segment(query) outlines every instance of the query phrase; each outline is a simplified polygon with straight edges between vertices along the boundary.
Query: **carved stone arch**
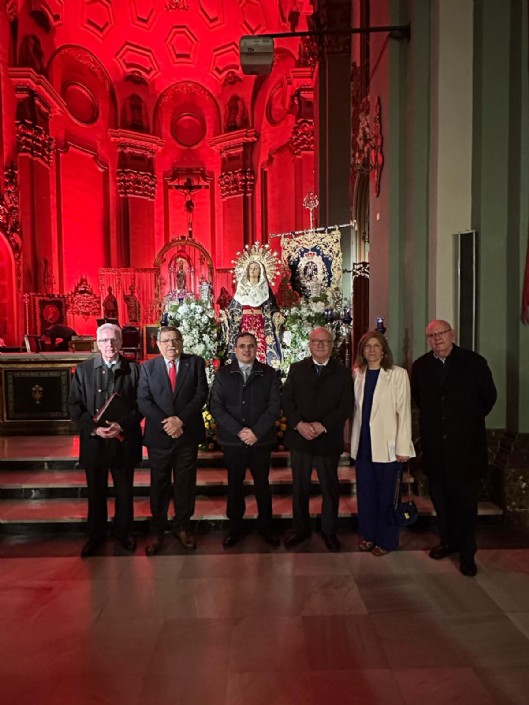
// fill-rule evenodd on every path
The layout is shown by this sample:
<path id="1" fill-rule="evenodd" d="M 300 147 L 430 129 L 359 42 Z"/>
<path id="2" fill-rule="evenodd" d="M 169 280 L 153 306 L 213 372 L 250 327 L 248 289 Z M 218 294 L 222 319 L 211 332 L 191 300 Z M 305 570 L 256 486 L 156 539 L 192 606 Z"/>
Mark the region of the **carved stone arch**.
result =
<path id="1" fill-rule="evenodd" d="M 206 248 L 200 243 L 194 239 L 184 235 L 172 239 L 163 246 L 155 257 L 154 266 L 158 272 L 157 295 L 159 300 L 163 300 L 175 290 L 169 270 L 169 266 L 172 261 L 180 258 L 187 263 L 187 291 L 197 296 L 199 295 L 199 288 L 201 281 L 206 280 L 210 283 L 212 288 L 214 284 L 214 265 L 212 257 Z"/>
<path id="2" fill-rule="evenodd" d="M 76 84 L 82 88 L 76 89 L 86 94 L 84 99 L 91 95 L 98 108 L 107 98 L 109 108 L 108 112 L 107 127 L 112 128 L 117 128 L 119 119 L 117 97 L 113 81 L 105 66 L 91 51 L 82 46 L 73 44 L 68 44 L 60 47 L 51 55 L 46 67 L 46 73 L 50 82 L 60 95 L 64 98 L 62 89 L 64 84 Z M 65 59 L 64 64 L 69 68 L 60 74 L 61 65 Z M 78 67 L 78 71 L 74 71 L 75 67 Z"/>
<path id="3" fill-rule="evenodd" d="M 222 133 L 222 119 L 220 107 L 214 95 L 200 83 L 193 81 L 181 81 L 171 85 L 161 93 L 155 105 L 153 113 L 153 134 L 162 137 L 166 131 L 172 132 L 171 123 L 181 115 L 184 116 L 195 115 L 198 121 L 202 120 L 210 138 Z"/>

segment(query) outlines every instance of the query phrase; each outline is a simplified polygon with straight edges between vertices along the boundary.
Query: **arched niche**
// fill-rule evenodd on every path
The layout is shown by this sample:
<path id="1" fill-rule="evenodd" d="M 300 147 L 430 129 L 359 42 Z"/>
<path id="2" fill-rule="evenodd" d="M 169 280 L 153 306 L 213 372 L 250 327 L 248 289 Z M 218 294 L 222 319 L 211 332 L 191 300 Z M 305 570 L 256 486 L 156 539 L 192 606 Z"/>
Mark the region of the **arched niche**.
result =
<path id="1" fill-rule="evenodd" d="M 214 282 L 214 267 L 211 255 L 202 244 L 190 237 L 182 236 L 171 240 L 164 245 L 157 255 L 154 261 L 154 266 L 158 271 L 157 291 L 159 300 L 164 302 L 167 297 L 182 298 L 187 294 L 192 294 L 198 297 L 202 295 L 207 284 L 209 292 L 213 290 Z"/>

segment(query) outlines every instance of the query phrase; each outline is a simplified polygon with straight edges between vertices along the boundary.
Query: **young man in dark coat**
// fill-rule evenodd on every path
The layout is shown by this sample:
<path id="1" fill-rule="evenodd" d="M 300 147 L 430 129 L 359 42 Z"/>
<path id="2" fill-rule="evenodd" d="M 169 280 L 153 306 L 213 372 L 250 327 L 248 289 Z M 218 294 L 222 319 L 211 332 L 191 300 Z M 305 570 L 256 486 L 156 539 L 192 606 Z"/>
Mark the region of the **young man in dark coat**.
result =
<path id="1" fill-rule="evenodd" d="M 173 475 L 173 497 L 175 513 L 173 532 L 185 550 L 194 550 L 196 546 L 195 539 L 191 532 L 191 518 L 194 512 L 196 488 L 196 464 L 199 444 L 206 438 L 202 410 L 207 399 L 208 391 L 204 360 L 200 356 L 183 353 L 183 338 L 179 330 L 173 326 L 163 326 L 158 332 L 157 340 L 161 355 L 142 364 L 138 393 L 138 406 L 145 419 L 144 444 L 148 449 L 151 474 L 150 500 L 151 510 L 151 536 L 146 547 L 146 553 L 150 556 L 159 552 L 163 542 L 171 493 L 171 479 Z"/>
<path id="2" fill-rule="evenodd" d="M 117 325 L 105 324 L 97 329 L 97 343 L 100 353 L 78 365 L 72 380 L 69 401 L 70 413 L 80 432 L 80 464 L 85 468 L 88 493 L 88 526 L 89 540 L 83 547 L 81 555 L 85 557 L 94 555 L 105 539 L 107 530 L 107 516 L 108 470 L 112 473 L 115 495 L 114 534 L 126 550 L 133 551 L 137 545 L 133 536 L 133 480 L 134 468 L 142 459 L 142 437 L 140 425 L 141 417 L 136 405 L 136 397 L 140 371 L 137 364 L 120 355 L 121 343 L 121 330 Z M 118 393 L 131 409 L 123 417 L 99 427 L 92 419 L 114 392 Z"/>
<path id="3" fill-rule="evenodd" d="M 432 548 L 429 555 L 434 559 L 441 559 L 455 552 L 460 553 L 460 571 L 467 576 L 474 576 L 477 570 L 474 558 L 476 551 L 475 531 L 477 519 L 479 480 L 487 468 L 487 451 L 485 418 L 494 406 L 497 394 L 491 372 L 485 359 L 475 352 L 463 349 L 454 344 L 455 334 L 450 324 L 443 320 L 432 320 L 425 330 L 431 351 L 417 359 L 412 366 L 411 385 L 412 396 L 420 411 L 420 433 L 423 467 L 429 478 L 430 494 L 437 514 L 440 544 Z"/>
<path id="4" fill-rule="evenodd" d="M 340 551 L 340 543 L 336 535 L 338 515 L 339 497 L 338 463 L 344 447 L 344 423 L 351 414 L 353 406 L 352 375 L 338 360 L 332 358 L 333 335 L 327 328 L 317 328 L 311 332 L 309 344 L 311 356 L 291 366 L 282 394 L 282 407 L 287 419 L 286 445 L 290 449 L 293 480 L 293 532 L 285 539 L 285 547 L 291 548 L 308 538 L 311 532 L 309 501 L 312 468 L 316 468 L 322 493 L 322 511 L 321 522 L 322 534 L 326 547 L 331 551 Z"/>
<path id="5" fill-rule="evenodd" d="M 254 481 L 254 490 L 258 508 L 257 529 L 267 543 L 273 547 L 279 547 L 279 539 L 272 532 L 272 497 L 268 479 L 272 449 L 276 441 L 275 423 L 280 414 L 280 390 L 278 377 L 273 368 L 256 360 L 257 340 L 253 334 L 242 332 L 236 336 L 234 346 L 235 358 L 230 365 L 223 366 L 216 375 L 211 393 L 210 410 L 217 424 L 218 440 L 224 451 L 224 459 L 228 472 L 227 515 L 230 521 L 230 530 L 223 542 L 225 549 L 234 546 L 243 537 L 243 518 L 245 510 L 244 483 L 247 468 L 249 468 Z"/>

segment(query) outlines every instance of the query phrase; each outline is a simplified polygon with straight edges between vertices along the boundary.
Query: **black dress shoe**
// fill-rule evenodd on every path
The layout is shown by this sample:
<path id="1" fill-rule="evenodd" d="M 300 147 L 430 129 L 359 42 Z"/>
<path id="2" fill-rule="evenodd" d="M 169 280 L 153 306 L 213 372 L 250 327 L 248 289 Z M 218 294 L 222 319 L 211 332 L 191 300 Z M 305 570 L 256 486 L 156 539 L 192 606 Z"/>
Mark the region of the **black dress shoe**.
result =
<path id="1" fill-rule="evenodd" d="M 267 531 L 260 531 L 259 534 L 267 544 L 274 548 L 278 548 L 280 545 L 280 539 L 275 535 Z"/>
<path id="2" fill-rule="evenodd" d="M 224 548 L 230 548 L 234 546 L 241 541 L 244 535 L 240 532 L 229 532 L 225 537 L 222 543 Z"/>
<path id="3" fill-rule="evenodd" d="M 470 577 L 474 577 L 477 573 L 477 567 L 475 562 L 473 558 L 464 558 L 466 559 L 461 559 L 460 564 L 460 572 L 465 576 Z"/>
<path id="4" fill-rule="evenodd" d="M 334 552 L 339 552 L 341 548 L 341 544 L 336 535 L 330 535 L 322 534 L 322 537 L 326 546 L 329 551 Z"/>
<path id="5" fill-rule="evenodd" d="M 196 549 L 196 543 L 195 539 L 190 532 L 184 530 L 176 532 L 176 537 L 179 541 L 183 548 L 187 550 L 192 551 Z"/>
<path id="6" fill-rule="evenodd" d="M 293 532 L 287 536 L 284 543 L 286 548 L 289 549 L 294 547 L 306 540 L 310 537 L 310 532 Z"/>
<path id="7" fill-rule="evenodd" d="M 435 546 L 431 549 L 429 553 L 429 557 L 433 559 L 438 560 L 445 558 L 455 552 L 452 548 L 444 544 L 440 544 Z"/>
<path id="8" fill-rule="evenodd" d="M 153 556 L 157 554 L 160 550 L 162 546 L 164 537 L 163 538 L 163 534 L 157 534 L 152 535 L 147 544 L 145 550 L 147 556 Z"/>
<path id="9" fill-rule="evenodd" d="M 137 543 L 134 537 L 130 535 L 120 541 L 121 545 L 126 551 L 133 552 L 136 550 Z"/>
<path id="10" fill-rule="evenodd" d="M 102 544 L 104 540 L 93 539 L 89 539 L 82 548 L 81 553 L 81 557 L 85 558 L 89 557 L 94 556 Z"/>

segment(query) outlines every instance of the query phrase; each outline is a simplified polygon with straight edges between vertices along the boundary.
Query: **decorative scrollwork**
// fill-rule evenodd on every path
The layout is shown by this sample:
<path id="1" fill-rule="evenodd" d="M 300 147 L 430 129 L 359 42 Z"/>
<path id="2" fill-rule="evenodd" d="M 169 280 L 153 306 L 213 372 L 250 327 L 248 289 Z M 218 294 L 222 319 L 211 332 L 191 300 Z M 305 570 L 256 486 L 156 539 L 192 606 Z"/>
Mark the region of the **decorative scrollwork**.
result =
<path id="1" fill-rule="evenodd" d="M 4 192 L 3 197 L 0 193 L 0 229 L 5 235 L 13 252 L 15 263 L 17 282 L 17 288 L 20 289 L 22 277 L 21 260 L 22 249 L 21 234 L 21 230 L 19 216 L 19 204 L 18 171 L 13 161 L 4 171 Z"/>
<path id="2" fill-rule="evenodd" d="M 99 316 L 101 312 L 101 306 L 100 297 L 96 295 L 85 277 L 81 277 L 79 281 L 72 292 L 67 295 L 67 299 L 70 312 L 74 316 L 79 315 L 86 319 L 92 316 Z"/>
<path id="3" fill-rule="evenodd" d="M 373 184 L 375 197 L 380 194 L 380 180 L 384 159 L 382 151 L 383 140 L 381 126 L 381 111 L 380 98 L 375 98 L 372 118 L 371 116 L 370 99 L 367 95 L 360 103 L 358 111 L 358 125 L 357 130 L 353 137 L 354 152 L 353 157 L 353 169 L 358 172 L 369 173 Z"/>

